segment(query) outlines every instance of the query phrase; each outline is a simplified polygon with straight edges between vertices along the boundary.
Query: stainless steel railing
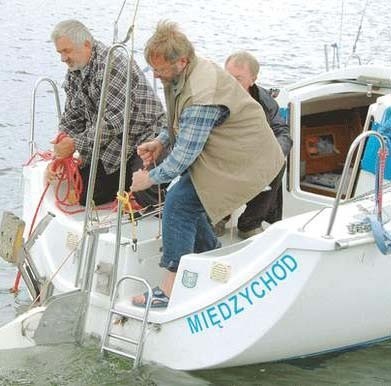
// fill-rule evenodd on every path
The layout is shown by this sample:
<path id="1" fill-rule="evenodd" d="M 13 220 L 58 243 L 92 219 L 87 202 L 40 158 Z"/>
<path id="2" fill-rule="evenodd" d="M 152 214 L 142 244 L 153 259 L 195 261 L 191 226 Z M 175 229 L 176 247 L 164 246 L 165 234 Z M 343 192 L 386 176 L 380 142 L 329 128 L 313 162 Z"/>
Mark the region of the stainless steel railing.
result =
<path id="1" fill-rule="evenodd" d="M 370 136 L 375 136 L 378 140 L 380 144 L 382 151 L 385 151 L 386 147 L 385 141 L 382 135 L 377 132 L 373 131 L 366 131 L 357 136 L 351 145 L 346 159 L 343 171 L 341 177 L 339 186 L 330 217 L 326 233 L 324 236 L 326 238 L 330 238 L 333 225 L 334 225 L 335 220 L 339 203 L 341 199 L 348 174 L 351 162 L 355 151 L 358 145 L 365 139 Z M 383 176 L 380 176 L 380 170 L 377 171 L 376 178 L 376 183 L 379 184 L 379 189 L 382 189 L 382 186 L 380 186 L 379 181 L 382 180 Z"/>
<path id="2" fill-rule="evenodd" d="M 93 197 L 95 189 L 96 175 L 99 157 L 100 146 L 104 115 L 106 107 L 107 95 L 110 74 L 112 67 L 112 61 L 114 52 L 119 49 L 124 50 L 128 57 L 126 96 L 125 99 L 124 125 L 122 138 L 121 161 L 119 184 L 118 192 L 123 193 L 125 186 L 125 180 L 127 157 L 127 148 L 129 132 L 128 127 L 130 110 L 131 76 L 133 59 L 125 45 L 120 42 L 111 46 L 108 52 L 103 80 L 95 131 L 94 142 L 92 153 L 86 201 L 83 230 L 83 239 L 81 247 L 82 256 L 85 249 L 86 236 L 90 230 L 89 227 L 90 219 L 93 207 Z M 84 277 L 82 288 L 88 288 L 88 272 L 87 267 L 91 265 L 88 258 L 83 262 L 81 258 L 76 276 L 76 286 L 78 285 L 82 272 Z M 116 251 L 114 265 L 115 266 L 118 259 L 120 238 L 121 238 L 121 219 L 122 205 L 120 201 L 118 203 L 118 219 L 117 224 Z"/>
<path id="3" fill-rule="evenodd" d="M 75 279 L 75 286 L 80 288 L 83 295 L 83 302 L 81 309 L 80 317 L 77 329 L 77 339 L 80 343 L 84 338 L 84 328 L 90 293 L 94 272 L 93 265 L 96 254 L 96 250 L 99 239 L 99 230 L 94 230 L 89 226 L 93 207 L 93 198 L 95 187 L 97 168 L 98 163 L 103 122 L 104 113 L 106 108 L 107 94 L 112 63 L 113 55 L 116 50 L 121 49 L 125 51 L 128 60 L 126 92 L 121 154 L 119 185 L 118 190 L 120 194 L 124 194 L 127 159 L 128 142 L 129 132 L 128 127 L 129 121 L 133 58 L 126 46 L 122 43 L 118 43 L 111 46 L 108 52 L 102 86 L 101 92 L 93 146 L 84 217 L 83 232 L 80 251 L 80 258 Z M 111 298 L 113 293 L 115 283 L 117 279 L 117 274 L 121 237 L 122 202 L 118 200 L 116 237 L 113 270 L 110 292 Z"/>
<path id="4" fill-rule="evenodd" d="M 58 121 L 60 121 L 61 115 L 61 111 L 59 95 L 57 86 L 54 81 L 47 77 L 43 77 L 38 79 L 35 83 L 32 93 L 31 109 L 30 118 L 30 124 L 29 143 L 28 141 L 29 146 L 29 150 L 30 158 L 34 154 L 36 150 L 35 137 L 35 120 L 36 104 L 36 100 L 37 90 L 40 84 L 44 82 L 48 82 L 53 89 L 54 94 L 57 113 Z"/>

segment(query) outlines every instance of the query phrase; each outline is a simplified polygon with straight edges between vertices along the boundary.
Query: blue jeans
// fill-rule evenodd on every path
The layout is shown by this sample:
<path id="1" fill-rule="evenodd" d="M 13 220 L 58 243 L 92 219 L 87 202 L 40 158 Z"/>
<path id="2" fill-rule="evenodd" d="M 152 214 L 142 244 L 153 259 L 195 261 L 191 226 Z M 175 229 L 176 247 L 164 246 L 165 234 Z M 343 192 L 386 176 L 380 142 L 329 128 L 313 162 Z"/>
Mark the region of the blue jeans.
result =
<path id="1" fill-rule="evenodd" d="M 184 255 L 190 253 L 199 253 L 217 248 L 221 246 L 208 220 L 207 215 L 197 195 L 188 172 L 186 172 L 172 188 L 167 193 L 163 213 L 162 226 L 163 256 L 159 265 L 172 272 L 176 272 L 178 268 L 180 259 Z"/>

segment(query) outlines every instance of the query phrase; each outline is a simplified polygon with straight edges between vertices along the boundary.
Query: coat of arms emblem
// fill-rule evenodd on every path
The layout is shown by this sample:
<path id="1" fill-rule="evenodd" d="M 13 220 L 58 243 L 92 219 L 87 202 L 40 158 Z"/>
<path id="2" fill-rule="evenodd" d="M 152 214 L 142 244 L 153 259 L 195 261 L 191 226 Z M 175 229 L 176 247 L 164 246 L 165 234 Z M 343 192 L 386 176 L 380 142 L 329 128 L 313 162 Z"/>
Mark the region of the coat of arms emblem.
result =
<path id="1" fill-rule="evenodd" d="M 182 283 L 185 287 L 190 288 L 194 288 L 196 285 L 198 277 L 198 273 L 193 272 L 186 270 L 184 270 L 182 278 Z"/>

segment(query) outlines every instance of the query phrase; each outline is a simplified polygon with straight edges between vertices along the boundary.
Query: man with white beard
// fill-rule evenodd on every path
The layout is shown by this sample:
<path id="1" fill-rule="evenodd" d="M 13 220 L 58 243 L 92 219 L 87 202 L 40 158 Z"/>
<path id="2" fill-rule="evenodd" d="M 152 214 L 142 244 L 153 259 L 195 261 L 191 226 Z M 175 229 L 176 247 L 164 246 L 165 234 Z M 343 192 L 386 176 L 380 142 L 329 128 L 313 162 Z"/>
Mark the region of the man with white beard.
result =
<path id="1" fill-rule="evenodd" d="M 61 59 L 68 67 L 64 85 L 66 96 L 65 107 L 59 126 L 59 132 L 64 133 L 60 142 L 54 144 L 54 152 L 57 158 L 69 157 L 77 150 L 82 158 L 80 171 L 84 187 L 80 201 L 81 205 L 85 205 L 90 166 L 104 73 L 109 48 L 94 38 L 86 26 L 76 20 L 65 20 L 56 25 L 50 36 Z M 93 199 L 95 204 L 99 205 L 114 200 L 118 189 L 119 174 L 127 80 L 127 58 L 117 50 L 114 54 L 107 92 L 106 108 L 103 118 L 103 124 L 96 180 L 96 187 Z M 126 186 L 130 186 L 133 171 L 142 167 L 142 162 L 136 152 L 137 145 L 156 136 L 165 124 L 165 115 L 161 102 L 147 81 L 137 64 L 133 61 L 131 74 L 130 109 L 128 126 L 129 134 Z M 146 206 L 157 202 L 157 187 L 134 195 L 139 204 Z M 49 165 L 48 172 L 49 180 L 55 178 Z"/>

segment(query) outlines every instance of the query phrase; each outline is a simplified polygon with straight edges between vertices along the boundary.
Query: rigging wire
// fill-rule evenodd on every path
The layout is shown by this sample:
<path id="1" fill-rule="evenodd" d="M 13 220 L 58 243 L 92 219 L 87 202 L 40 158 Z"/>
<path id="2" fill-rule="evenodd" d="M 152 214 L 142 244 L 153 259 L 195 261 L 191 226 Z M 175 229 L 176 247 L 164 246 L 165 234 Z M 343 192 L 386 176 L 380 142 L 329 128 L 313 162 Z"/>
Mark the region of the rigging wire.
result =
<path id="1" fill-rule="evenodd" d="M 344 0 L 342 0 L 341 3 L 341 11 L 340 24 L 339 37 L 338 46 L 341 50 L 342 44 L 342 30 L 343 26 L 344 12 Z"/>
<path id="2" fill-rule="evenodd" d="M 125 5 L 127 1 L 128 0 L 124 0 L 119 12 L 119 13 L 116 20 L 115 19 L 114 25 L 113 42 L 114 45 L 117 42 L 118 38 L 118 23 L 122 13 Z"/>
<path id="3" fill-rule="evenodd" d="M 118 43 L 124 44 L 128 42 L 131 37 L 132 34 L 132 39 L 134 39 L 134 26 L 136 18 L 138 11 L 140 0 L 137 0 L 135 4 L 135 9 L 134 11 L 132 23 L 130 25 L 125 37 L 123 41 L 119 42 L 118 39 L 118 23 L 123 11 L 125 5 L 127 1 L 128 0 L 124 0 L 118 15 L 117 18 L 114 23 L 113 44 Z M 133 50 L 133 45 L 132 48 Z"/>
<path id="4" fill-rule="evenodd" d="M 357 44 L 361 33 L 363 21 L 365 16 L 366 10 L 369 3 L 369 0 L 366 0 L 366 2 L 363 9 L 361 17 L 361 19 L 356 36 L 353 46 L 352 53 L 350 56 L 350 58 L 354 58 L 354 57 L 358 58 L 359 62 L 361 61 L 356 53 Z"/>

